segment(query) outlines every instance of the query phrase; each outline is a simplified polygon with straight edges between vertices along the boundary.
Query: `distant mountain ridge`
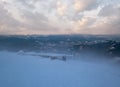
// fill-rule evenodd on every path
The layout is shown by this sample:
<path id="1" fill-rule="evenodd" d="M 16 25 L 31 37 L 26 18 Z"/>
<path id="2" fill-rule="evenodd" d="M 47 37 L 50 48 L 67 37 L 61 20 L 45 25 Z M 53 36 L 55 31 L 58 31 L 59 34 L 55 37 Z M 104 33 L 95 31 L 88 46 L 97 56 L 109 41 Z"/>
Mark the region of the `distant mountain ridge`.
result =
<path id="1" fill-rule="evenodd" d="M 20 51 L 20 50 L 24 51 L 28 51 L 45 52 L 55 52 L 78 53 L 78 54 L 82 52 L 89 52 L 89 51 L 94 53 L 94 52 L 107 55 L 116 56 L 120 56 L 120 37 L 118 36 L 112 36 L 88 35 L 59 35 L 41 36 L 34 35 L 30 36 L 16 36 L 12 35 L 14 36 L 0 36 L 0 50 L 16 51 Z"/>

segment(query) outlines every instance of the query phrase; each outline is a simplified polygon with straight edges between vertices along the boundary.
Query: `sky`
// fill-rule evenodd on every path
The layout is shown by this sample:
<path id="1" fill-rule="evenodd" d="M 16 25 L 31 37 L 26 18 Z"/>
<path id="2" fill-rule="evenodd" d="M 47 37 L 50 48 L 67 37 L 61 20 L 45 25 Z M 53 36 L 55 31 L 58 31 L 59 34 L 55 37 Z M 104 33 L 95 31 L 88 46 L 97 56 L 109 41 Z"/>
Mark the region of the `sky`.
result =
<path id="1" fill-rule="evenodd" d="M 120 0 L 0 0 L 0 35 L 25 35 L 38 34 L 42 35 L 59 34 L 120 34 Z"/>

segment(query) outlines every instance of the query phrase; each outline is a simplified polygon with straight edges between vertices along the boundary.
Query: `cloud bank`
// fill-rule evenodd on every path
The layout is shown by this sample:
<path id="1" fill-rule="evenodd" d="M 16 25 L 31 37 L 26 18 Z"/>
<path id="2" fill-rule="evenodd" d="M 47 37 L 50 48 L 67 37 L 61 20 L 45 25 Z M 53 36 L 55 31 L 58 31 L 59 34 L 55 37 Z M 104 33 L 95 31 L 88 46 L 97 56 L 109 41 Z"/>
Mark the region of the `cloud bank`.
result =
<path id="1" fill-rule="evenodd" d="M 43 34 L 47 35 L 52 34 L 120 34 L 120 0 L 73 0 L 1 0 L 0 3 L 0 34 L 19 34 L 17 35 L 22 34 L 26 35 L 29 34 Z"/>

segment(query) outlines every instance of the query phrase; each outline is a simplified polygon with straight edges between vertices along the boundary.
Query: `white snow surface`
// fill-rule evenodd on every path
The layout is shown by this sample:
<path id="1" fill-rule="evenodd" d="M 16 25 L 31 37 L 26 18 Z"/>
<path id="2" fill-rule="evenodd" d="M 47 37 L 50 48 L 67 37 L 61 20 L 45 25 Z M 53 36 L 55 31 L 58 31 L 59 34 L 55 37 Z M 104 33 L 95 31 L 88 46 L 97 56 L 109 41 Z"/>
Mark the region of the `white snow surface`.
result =
<path id="1" fill-rule="evenodd" d="M 0 87 L 120 87 L 120 66 L 113 63 L 111 63 L 104 61 L 98 61 L 94 62 L 88 61 L 69 59 L 65 61 L 56 60 L 52 60 L 48 58 L 44 58 L 41 56 L 26 55 L 22 55 L 19 53 L 3 51 L 1 51 L 0 54 Z M 58 54 L 53 54 L 47 53 L 47 55 L 58 56 Z M 46 55 L 45 52 L 44 55 Z M 30 54 L 32 53 L 27 53 Z"/>

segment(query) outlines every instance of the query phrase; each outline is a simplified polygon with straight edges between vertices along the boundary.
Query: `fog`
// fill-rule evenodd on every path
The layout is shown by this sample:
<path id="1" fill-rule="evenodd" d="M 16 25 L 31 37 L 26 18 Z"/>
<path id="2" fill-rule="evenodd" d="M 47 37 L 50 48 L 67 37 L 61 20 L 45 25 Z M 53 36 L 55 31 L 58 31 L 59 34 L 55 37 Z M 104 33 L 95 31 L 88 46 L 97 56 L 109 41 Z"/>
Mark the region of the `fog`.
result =
<path id="1" fill-rule="evenodd" d="M 47 87 L 81 87 L 79 86 L 86 87 L 119 87 L 120 85 L 119 80 L 120 82 L 120 73 L 119 64 L 115 61 L 102 60 L 101 58 L 99 61 L 99 58 L 93 61 L 93 57 L 92 59 L 90 55 L 89 57 L 90 59 L 89 60 L 87 59 L 83 60 L 82 56 L 79 56 L 79 58 L 75 58 L 74 56 L 66 55 L 67 56 L 67 60 L 52 59 L 53 56 L 60 58 L 62 57 L 59 57 L 64 55 L 62 54 L 52 54 L 50 53 L 45 55 L 49 55 L 51 57 L 41 57 L 40 54 L 36 53 L 26 53 L 22 54 L 18 52 L 13 52 L 1 51 L 0 54 L 0 86 L 3 87 Z M 96 58 L 95 56 L 94 60 Z"/>
<path id="2" fill-rule="evenodd" d="M 119 48 L 120 46 L 118 37 L 110 38 L 103 36 L 81 36 L 77 35 L 79 36 L 1 36 L 0 39 L 0 87 L 120 87 L 120 67 L 119 69 L 120 63 Z"/>

